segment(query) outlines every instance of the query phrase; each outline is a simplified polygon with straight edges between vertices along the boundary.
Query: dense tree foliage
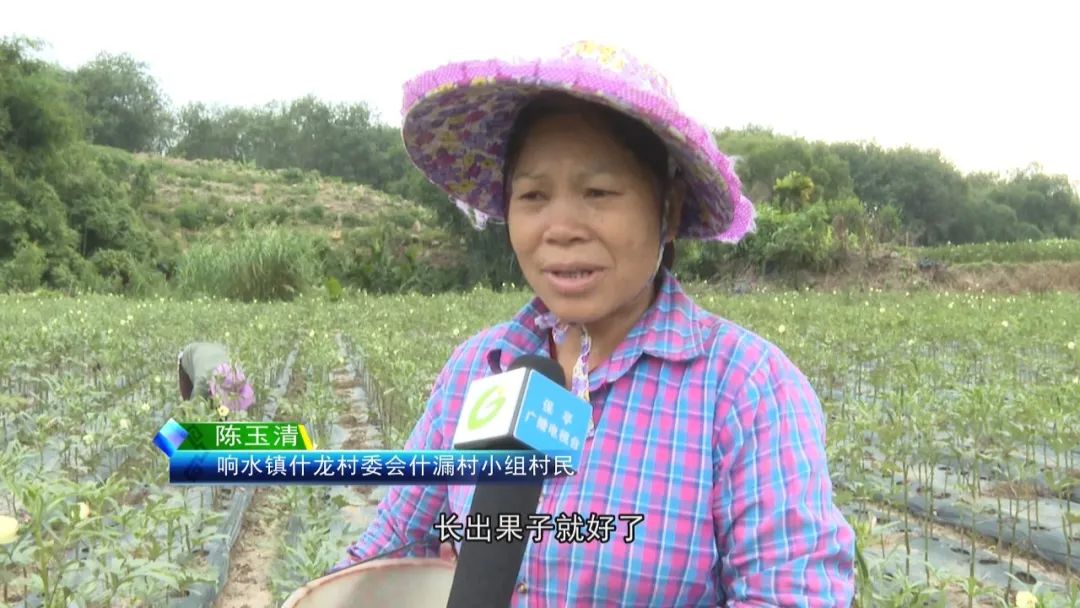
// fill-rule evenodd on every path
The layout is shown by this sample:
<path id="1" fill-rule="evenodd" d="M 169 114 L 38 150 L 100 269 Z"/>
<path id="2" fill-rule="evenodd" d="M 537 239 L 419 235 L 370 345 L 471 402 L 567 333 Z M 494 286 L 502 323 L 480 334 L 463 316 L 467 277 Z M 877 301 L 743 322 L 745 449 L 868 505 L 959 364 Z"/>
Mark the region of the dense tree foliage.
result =
<path id="1" fill-rule="evenodd" d="M 0 41 L 0 282 L 7 281 L 27 290 L 44 284 L 65 288 L 101 286 L 107 279 L 115 279 L 126 289 L 136 280 L 136 260 L 150 260 L 158 253 L 155 239 L 131 205 L 128 183 L 116 177 L 107 152 L 90 144 L 82 136 L 92 119 L 84 107 L 72 102 L 79 97 L 69 74 L 32 57 L 38 46 L 32 41 L 18 39 Z M 121 258 L 130 262 L 126 266 L 115 261 Z"/>
<path id="2" fill-rule="evenodd" d="M 807 177 L 814 184 L 808 200 L 831 200 L 855 196 L 870 210 L 892 206 L 900 213 L 903 234 L 915 245 L 1080 237 L 1080 199 L 1066 177 L 1046 175 L 1033 166 L 1006 176 L 982 174 L 963 175 L 938 152 L 910 148 L 884 149 L 874 144 L 809 142 L 758 128 L 724 131 L 716 137 L 722 149 L 740 157 L 736 168 L 756 201 L 768 201 L 781 207 L 790 206 L 792 188 L 800 187 L 794 180 Z"/>
<path id="3" fill-rule="evenodd" d="M 127 55 L 112 55 L 103 53 L 73 73 L 72 79 L 89 119 L 87 136 L 92 143 L 119 148 L 133 152 L 160 151 L 167 149 L 173 119 L 166 98 L 144 64 Z"/>

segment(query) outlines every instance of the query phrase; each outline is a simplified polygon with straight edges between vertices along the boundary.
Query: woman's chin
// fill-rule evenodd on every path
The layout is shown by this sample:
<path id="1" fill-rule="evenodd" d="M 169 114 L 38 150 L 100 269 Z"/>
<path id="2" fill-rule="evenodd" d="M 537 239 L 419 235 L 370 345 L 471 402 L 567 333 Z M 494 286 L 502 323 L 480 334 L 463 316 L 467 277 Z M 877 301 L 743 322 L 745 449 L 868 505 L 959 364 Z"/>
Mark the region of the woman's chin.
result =
<path id="1" fill-rule="evenodd" d="M 577 324 L 592 323 L 604 317 L 607 311 L 603 307 L 601 302 L 584 301 L 555 296 L 540 296 L 548 309 L 560 320 L 568 323 Z"/>

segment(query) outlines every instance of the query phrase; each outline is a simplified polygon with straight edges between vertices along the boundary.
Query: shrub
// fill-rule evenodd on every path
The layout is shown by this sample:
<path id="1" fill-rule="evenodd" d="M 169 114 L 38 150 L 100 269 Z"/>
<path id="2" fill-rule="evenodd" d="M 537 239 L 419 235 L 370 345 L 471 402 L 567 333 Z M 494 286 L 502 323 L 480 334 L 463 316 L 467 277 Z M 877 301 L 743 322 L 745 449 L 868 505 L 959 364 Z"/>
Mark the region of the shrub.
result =
<path id="1" fill-rule="evenodd" d="M 335 277 L 330 277 L 326 282 L 326 290 L 328 299 L 333 302 L 341 301 L 343 294 L 343 289 L 339 281 Z"/>
<path id="2" fill-rule="evenodd" d="M 299 218 L 304 221 L 313 224 L 319 224 L 323 222 L 325 214 L 325 209 L 319 205 L 311 205 L 302 209 L 299 213 Z"/>
<path id="3" fill-rule="evenodd" d="M 0 282 L 6 290 L 32 291 L 39 288 L 42 284 L 42 279 L 48 266 L 45 252 L 35 243 L 23 243 L 17 248 L 13 259 L 5 265 L 0 273 Z"/>
<path id="4" fill-rule="evenodd" d="M 256 207 L 252 215 L 253 221 L 257 224 L 285 224 L 294 216 L 291 210 L 283 206 L 275 204 L 271 204 L 266 206 Z"/>
<path id="5" fill-rule="evenodd" d="M 155 276 L 128 251 L 124 250 L 100 250 L 93 255 L 90 260 L 99 276 L 104 280 L 106 289 L 114 293 L 123 293 L 133 295 L 144 295 L 154 290 L 161 282 L 160 278 Z"/>
<path id="6" fill-rule="evenodd" d="M 289 184 L 293 184 L 302 183 L 306 178 L 305 172 L 301 168 L 289 167 L 291 168 L 284 169 L 281 174 L 285 182 Z"/>
<path id="7" fill-rule="evenodd" d="M 346 212 L 339 217 L 342 225 L 347 228 L 355 228 L 363 225 L 363 220 L 359 216 L 352 212 Z"/>
<path id="8" fill-rule="evenodd" d="M 131 199 L 133 204 L 140 207 L 149 203 L 153 203 L 156 197 L 156 189 L 153 175 L 150 169 L 146 164 L 142 164 L 136 171 L 132 179 L 131 194 Z"/>
<path id="9" fill-rule="evenodd" d="M 796 270 L 801 269 L 826 270 L 832 242 L 830 220 L 825 206 L 821 204 L 814 204 L 798 212 L 779 214 L 780 220 L 771 239 L 763 248 L 766 262 L 775 263 L 781 270 Z"/>
<path id="10" fill-rule="evenodd" d="M 188 230 L 198 230 L 202 228 L 206 225 L 209 213 L 208 207 L 203 203 L 188 200 L 178 206 L 174 212 L 176 219 L 182 227 Z"/>
<path id="11" fill-rule="evenodd" d="M 820 272 L 832 270 L 845 264 L 848 249 L 875 242 L 870 232 L 869 219 L 864 207 L 856 198 L 811 203 L 796 211 L 784 211 L 767 204 L 760 204 L 757 209 L 757 230 L 734 247 L 708 243 L 696 250 L 690 250 L 690 259 L 682 263 L 701 278 L 709 278 L 715 275 L 715 270 L 710 275 L 710 266 L 751 265 L 763 273 L 809 270 Z"/>

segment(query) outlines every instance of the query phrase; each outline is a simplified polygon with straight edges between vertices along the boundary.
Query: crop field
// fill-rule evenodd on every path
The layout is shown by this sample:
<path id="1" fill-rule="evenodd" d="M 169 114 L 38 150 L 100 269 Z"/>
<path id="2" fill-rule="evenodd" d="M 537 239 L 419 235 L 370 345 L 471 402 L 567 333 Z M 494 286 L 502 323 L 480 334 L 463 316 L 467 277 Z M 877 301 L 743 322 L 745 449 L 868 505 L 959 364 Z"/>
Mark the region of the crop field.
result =
<path id="1" fill-rule="evenodd" d="M 0 295 L 0 513 L 19 522 L 14 537 L 0 539 L 0 605 L 35 607 L 173 606 L 271 606 L 342 558 L 345 545 L 362 530 L 377 498 L 370 488 L 289 488 L 169 487 L 166 459 L 150 441 L 165 420 L 214 420 L 219 414 L 177 399 L 176 353 L 192 340 L 224 341 L 255 384 L 258 403 L 241 417 L 304 422 L 318 447 L 400 446 L 424 406 L 431 384 L 454 347 L 468 335 L 511 316 L 528 299 L 528 293 L 478 291 L 452 295 L 371 296 L 351 293 L 339 302 L 311 296 L 285 304 Z M 779 292 L 731 295 L 697 284 L 689 288 L 700 305 L 777 343 L 812 381 L 828 415 L 828 451 L 839 504 L 859 534 L 859 606 L 1014 606 L 1017 591 L 1033 592 L 1044 606 L 1080 606 L 1080 318 L 1080 295 L 1005 296 L 992 294 Z M 247 603 L 229 603 L 240 593 Z"/>

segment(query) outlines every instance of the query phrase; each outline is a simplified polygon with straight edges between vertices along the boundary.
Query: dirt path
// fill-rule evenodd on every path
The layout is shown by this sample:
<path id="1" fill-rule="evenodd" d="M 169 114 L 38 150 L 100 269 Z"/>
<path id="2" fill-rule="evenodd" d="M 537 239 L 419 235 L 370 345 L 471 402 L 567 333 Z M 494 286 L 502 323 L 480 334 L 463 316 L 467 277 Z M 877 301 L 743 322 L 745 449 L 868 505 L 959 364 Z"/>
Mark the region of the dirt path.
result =
<path id="1" fill-rule="evenodd" d="M 263 488 L 255 492 L 251 505 L 245 514 L 241 532 L 231 553 L 230 570 L 227 582 L 215 604 L 215 608 L 269 608 L 273 605 L 270 591 L 269 568 L 276 554 L 276 546 L 285 521 L 285 515 L 275 510 L 268 494 L 274 488 Z"/>
<path id="2" fill-rule="evenodd" d="M 227 583 L 214 604 L 215 608 L 274 608 L 270 586 L 269 568 L 277 554 L 277 548 L 289 514 L 279 510 L 272 498 L 273 488 L 262 488 L 256 492 L 243 521 L 241 533 L 232 551 Z M 335 434 L 339 437 L 340 444 L 326 446 L 333 449 L 375 449 L 384 446 L 381 437 L 369 414 L 366 397 L 359 380 L 345 369 L 337 369 L 331 375 L 332 385 L 337 396 L 349 404 L 345 412 L 339 419 Z M 374 516 L 377 503 L 385 493 L 386 489 L 377 485 L 333 486 L 330 494 L 344 496 L 347 503 L 341 510 L 341 517 L 361 529 L 366 527 Z"/>
<path id="3" fill-rule="evenodd" d="M 368 403 L 359 379 L 344 370 L 338 370 L 331 376 L 335 394 L 349 402 L 350 406 L 346 414 L 339 419 L 338 424 L 344 435 L 340 450 L 378 449 L 384 447 L 384 443 L 368 408 Z M 333 487 L 334 493 L 339 493 L 345 497 L 348 503 L 341 511 L 342 517 L 360 529 L 366 528 L 375 515 L 375 508 L 378 502 L 385 493 L 386 488 L 372 485 Z"/>

